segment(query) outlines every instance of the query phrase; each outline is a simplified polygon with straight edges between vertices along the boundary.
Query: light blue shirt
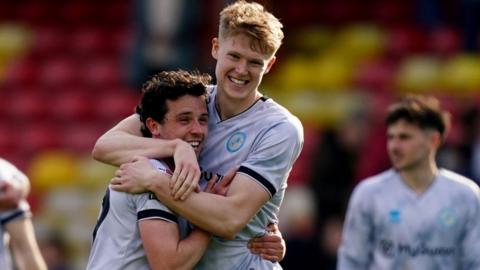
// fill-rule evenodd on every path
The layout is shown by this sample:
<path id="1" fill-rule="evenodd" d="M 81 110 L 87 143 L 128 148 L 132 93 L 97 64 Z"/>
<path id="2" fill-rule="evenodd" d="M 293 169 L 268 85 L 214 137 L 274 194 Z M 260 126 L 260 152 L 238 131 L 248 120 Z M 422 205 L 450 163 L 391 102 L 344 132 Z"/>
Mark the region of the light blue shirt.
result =
<path id="1" fill-rule="evenodd" d="M 356 187 L 350 200 L 343 232 L 343 239 L 338 254 L 338 270 L 377 269 L 387 269 L 450 270 L 455 269 L 476 270 L 480 269 L 480 194 L 479 187 L 471 180 L 445 169 L 441 169 L 430 187 L 423 194 L 418 195 L 404 183 L 400 176 L 395 170 L 391 169 L 362 182 Z"/>
<path id="2" fill-rule="evenodd" d="M 285 109 L 271 99 L 263 97 L 245 111 L 231 118 L 222 121 L 215 107 L 216 88 L 211 88 L 208 104 L 209 116 L 209 134 L 200 157 L 200 164 L 203 172 L 202 176 L 203 186 L 215 174 L 224 175 L 232 168 L 239 167 L 237 173 L 244 174 L 257 183 L 270 194 L 270 200 L 265 203 L 244 229 L 240 231 L 234 240 L 227 240 L 217 237 L 213 237 L 202 259 L 195 269 L 223 269 L 259 270 L 266 269 L 281 269 L 280 265 L 267 260 L 263 260 L 257 255 L 251 253 L 247 246 L 247 242 L 254 237 L 265 235 L 267 224 L 279 222 L 277 215 L 287 187 L 287 179 L 294 163 L 299 155 L 303 145 L 303 128 L 299 120 Z"/>

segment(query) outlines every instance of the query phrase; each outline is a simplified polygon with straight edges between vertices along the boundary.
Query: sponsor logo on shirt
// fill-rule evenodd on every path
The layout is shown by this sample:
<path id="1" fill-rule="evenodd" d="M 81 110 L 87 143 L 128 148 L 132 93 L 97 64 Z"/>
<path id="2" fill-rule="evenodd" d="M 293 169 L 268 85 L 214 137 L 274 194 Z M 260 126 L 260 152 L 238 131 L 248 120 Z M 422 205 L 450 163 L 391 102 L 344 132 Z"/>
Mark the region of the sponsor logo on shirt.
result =
<path id="1" fill-rule="evenodd" d="M 227 141 L 226 146 L 227 150 L 231 153 L 238 151 L 244 145 L 247 136 L 246 133 L 239 131 L 238 131 L 233 134 L 230 137 Z"/>
<path id="2" fill-rule="evenodd" d="M 393 224 L 399 224 L 401 220 L 401 214 L 400 210 L 396 209 L 391 209 L 389 213 L 389 221 Z"/>
<path id="3" fill-rule="evenodd" d="M 432 257 L 436 256 L 440 256 L 442 257 L 447 256 L 451 256 L 455 254 L 455 247 L 430 246 L 425 243 L 421 243 L 417 245 L 412 245 L 408 243 L 395 243 L 394 241 L 387 239 L 383 239 L 379 241 L 379 247 L 381 251 L 385 256 L 385 257 L 392 258 L 396 256 L 407 256 L 411 257 L 426 256 Z"/>

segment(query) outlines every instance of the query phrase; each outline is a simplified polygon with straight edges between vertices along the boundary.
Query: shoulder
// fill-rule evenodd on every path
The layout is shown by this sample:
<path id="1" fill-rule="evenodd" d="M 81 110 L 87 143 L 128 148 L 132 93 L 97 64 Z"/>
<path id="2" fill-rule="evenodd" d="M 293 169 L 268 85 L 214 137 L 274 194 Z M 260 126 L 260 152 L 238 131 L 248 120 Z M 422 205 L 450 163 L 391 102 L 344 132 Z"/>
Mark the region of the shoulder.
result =
<path id="1" fill-rule="evenodd" d="M 0 158 L 0 181 L 6 180 L 11 181 L 25 182 L 29 180 L 28 179 L 26 175 L 22 172 L 14 165 L 6 160 Z"/>
<path id="2" fill-rule="evenodd" d="M 354 192 L 358 196 L 371 197 L 371 195 L 376 194 L 390 185 L 390 180 L 397 176 L 396 172 L 392 169 L 388 169 L 390 170 L 385 171 L 373 176 L 367 178 L 363 180 L 355 187 Z"/>
<path id="3" fill-rule="evenodd" d="M 299 118 L 294 115 L 287 109 L 270 98 L 262 97 L 261 101 L 262 103 L 262 107 L 259 113 L 264 120 L 270 124 L 271 128 L 282 129 L 286 134 L 290 134 L 295 135 L 303 140 L 303 126 Z"/>
<path id="4" fill-rule="evenodd" d="M 4 159 L 1 159 L 0 157 L 0 172 L 2 172 L 2 176 L 6 173 L 10 174 L 14 173 L 19 170 L 11 163 Z"/>
<path id="5" fill-rule="evenodd" d="M 452 171 L 445 169 L 441 169 L 439 173 L 442 179 L 448 184 L 451 191 L 452 189 L 467 195 L 468 194 L 472 195 L 480 200 L 480 189 L 478 185 L 472 180 L 466 177 Z"/>

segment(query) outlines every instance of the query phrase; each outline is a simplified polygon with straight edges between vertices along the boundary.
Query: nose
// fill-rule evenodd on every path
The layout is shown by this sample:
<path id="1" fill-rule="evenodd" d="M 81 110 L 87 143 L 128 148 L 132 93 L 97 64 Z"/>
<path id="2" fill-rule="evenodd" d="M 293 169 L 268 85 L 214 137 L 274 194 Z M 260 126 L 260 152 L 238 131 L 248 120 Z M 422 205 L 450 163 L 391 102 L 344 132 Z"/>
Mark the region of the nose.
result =
<path id="1" fill-rule="evenodd" d="M 238 61 L 236 65 L 235 70 L 238 74 L 246 74 L 247 72 L 247 61 L 243 59 L 239 61 Z"/>
<path id="2" fill-rule="evenodd" d="M 392 150 L 397 149 L 399 144 L 397 140 L 393 138 L 389 138 L 388 140 L 387 138 L 387 150 L 391 151 Z"/>
<path id="3" fill-rule="evenodd" d="M 192 134 L 199 135 L 205 135 L 207 127 L 206 126 L 201 124 L 198 120 L 194 120 L 196 121 L 193 121 L 190 131 Z"/>

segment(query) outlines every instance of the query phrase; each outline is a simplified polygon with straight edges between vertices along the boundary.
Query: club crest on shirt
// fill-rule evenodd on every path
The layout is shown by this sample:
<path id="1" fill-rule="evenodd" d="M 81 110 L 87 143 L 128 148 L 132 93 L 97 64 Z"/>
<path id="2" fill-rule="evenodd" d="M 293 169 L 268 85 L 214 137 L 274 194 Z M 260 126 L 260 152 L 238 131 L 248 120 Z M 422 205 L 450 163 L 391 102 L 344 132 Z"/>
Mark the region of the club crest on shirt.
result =
<path id="1" fill-rule="evenodd" d="M 246 140 L 246 133 L 239 131 L 237 131 L 231 135 L 227 141 L 226 146 L 227 150 L 231 153 L 238 151 L 244 144 Z"/>
<path id="2" fill-rule="evenodd" d="M 438 214 L 438 221 L 442 227 L 446 228 L 450 228 L 454 226 L 457 222 L 457 218 L 456 214 L 454 210 L 450 208 L 443 208 Z"/>
<path id="3" fill-rule="evenodd" d="M 389 221 L 393 224 L 399 224 L 401 220 L 401 212 L 397 209 L 393 209 L 389 211 Z"/>

